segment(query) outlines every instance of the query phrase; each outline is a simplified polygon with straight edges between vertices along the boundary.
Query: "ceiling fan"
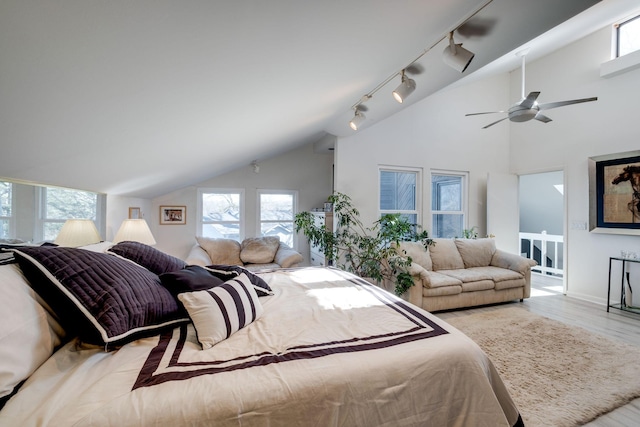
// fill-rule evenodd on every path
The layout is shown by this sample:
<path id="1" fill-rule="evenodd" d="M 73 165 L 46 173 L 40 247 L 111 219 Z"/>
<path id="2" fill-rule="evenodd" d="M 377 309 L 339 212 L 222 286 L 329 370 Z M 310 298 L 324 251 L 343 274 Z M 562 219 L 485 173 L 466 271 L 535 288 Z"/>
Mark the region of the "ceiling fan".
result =
<path id="1" fill-rule="evenodd" d="M 538 104 L 537 99 L 541 92 L 530 92 L 525 98 L 525 58 L 527 51 L 523 51 L 516 54 L 522 58 L 522 96 L 521 100 L 512 105 L 507 111 L 499 111 L 472 113 L 464 115 L 469 116 L 499 113 L 507 113 L 507 117 L 502 118 L 483 127 L 485 129 L 507 119 L 513 122 L 524 122 L 533 119 L 546 123 L 553 120 L 541 113 L 542 111 L 569 105 L 587 102 L 596 101 L 597 97 L 586 98 L 540 104 Z"/>

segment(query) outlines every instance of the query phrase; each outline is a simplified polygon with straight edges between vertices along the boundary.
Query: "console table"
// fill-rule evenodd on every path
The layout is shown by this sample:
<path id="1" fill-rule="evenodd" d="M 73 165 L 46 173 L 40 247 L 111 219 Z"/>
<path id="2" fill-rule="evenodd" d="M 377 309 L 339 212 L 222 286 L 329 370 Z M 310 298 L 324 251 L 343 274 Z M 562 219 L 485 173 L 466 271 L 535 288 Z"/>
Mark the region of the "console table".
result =
<path id="1" fill-rule="evenodd" d="M 631 259 L 619 257 L 610 257 L 609 262 L 608 292 L 607 299 L 607 313 L 611 307 L 625 311 L 640 314 L 640 306 L 635 307 L 630 307 L 626 306 L 625 278 L 626 274 L 626 262 L 640 263 L 640 259 Z M 612 268 L 614 261 L 621 262 L 622 271 L 621 278 L 621 292 L 620 303 L 610 304 L 611 286 L 611 280 Z M 637 294 L 636 301 L 640 301 L 640 286 L 636 290 Z"/>

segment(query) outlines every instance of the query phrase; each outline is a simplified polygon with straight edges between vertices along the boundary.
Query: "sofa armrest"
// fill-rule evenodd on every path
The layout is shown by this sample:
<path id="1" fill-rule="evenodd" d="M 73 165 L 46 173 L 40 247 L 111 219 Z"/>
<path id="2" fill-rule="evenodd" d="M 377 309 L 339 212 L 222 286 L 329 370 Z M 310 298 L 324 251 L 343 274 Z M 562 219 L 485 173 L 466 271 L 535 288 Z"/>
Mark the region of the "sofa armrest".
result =
<path id="1" fill-rule="evenodd" d="M 510 253 L 497 249 L 492 258 L 490 265 L 512 270 L 524 274 L 537 264 L 537 262 L 521 256 L 519 255 Z"/>
<path id="2" fill-rule="evenodd" d="M 207 252 L 200 246 L 196 243 L 191 249 L 185 261 L 189 265 L 193 265 L 206 266 L 212 264 L 211 260 Z"/>
<path id="3" fill-rule="evenodd" d="M 283 268 L 287 268 L 296 266 L 304 260 L 303 256 L 301 254 L 284 243 L 280 242 L 280 245 L 275 255 L 274 262 L 278 264 Z"/>

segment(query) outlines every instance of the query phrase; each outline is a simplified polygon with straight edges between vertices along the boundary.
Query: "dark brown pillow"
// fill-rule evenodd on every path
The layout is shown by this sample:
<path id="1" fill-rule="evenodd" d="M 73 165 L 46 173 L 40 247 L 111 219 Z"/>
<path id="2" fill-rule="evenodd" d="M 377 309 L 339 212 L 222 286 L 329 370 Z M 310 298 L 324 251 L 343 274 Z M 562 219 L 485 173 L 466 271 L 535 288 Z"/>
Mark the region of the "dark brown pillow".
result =
<path id="1" fill-rule="evenodd" d="M 163 330 L 189 321 L 187 314 L 171 293 L 163 287 L 158 276 L 131 262 L 108 254 L 63 247 L 25 247 L 13 251 L 23 272 L 33 288 L 53 310 L 66 330 L 79 336 L 82 341 L 93 344 L 115 346 L 127 343 L 141 337 L 154 335 Z"/>
<path id="2" fill-rule="evenodd" d="M 107 250 L 108 253 L 112 253 L 132 261 L 157 275 L 173 271 L 180 270 L 188 266 L 184 261 L 165 253 L 150 246 L 138 242 L 130 241 L 124 241 L 118 243 Z"/>
<path id="3" fill-rule="evenodd" d="M 181 270 L 165 273 L 159 276 L 163 286 L 164 286 L 175 296 L 183 292 L 190 292 L 210 289 L 217 286 L 222 285 L 225 281 L 201 266 L 191 265 Z"/>

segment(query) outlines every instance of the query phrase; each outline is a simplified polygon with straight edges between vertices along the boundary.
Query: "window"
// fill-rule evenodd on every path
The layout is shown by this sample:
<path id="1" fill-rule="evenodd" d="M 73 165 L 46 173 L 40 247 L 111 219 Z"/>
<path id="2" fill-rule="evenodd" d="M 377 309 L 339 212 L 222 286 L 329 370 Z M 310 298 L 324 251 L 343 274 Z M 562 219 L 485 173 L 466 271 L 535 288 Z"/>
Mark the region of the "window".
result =
<path id="1" fill-rule="evenodd" d="M 626 21 L 616 25 L 616 56 L 619 57 L 640 49 L 640 14 Z"/>
<path id="2" fill-rule="evenodd" d="M 67 219 L 75 218 L 80 219 L 93 219 L 99 230 L 100 228 L 99 224 L 102 218 L 98 218 L 99 206 L 102 200 L 97 193 L 62 188 L 48 187 L 38 187 L 40 206 L 40 226 L 36 231 L 36 240 L 54 241 L 57 236 L 62 226 Z"/>
<path id="3" fill-rule="evenodd" d="M 297 191 L 276 191 L 258 190 L 259 229 L 262 236 L 280 236 L 280 241 L 293 248 L 295 246 L 294 239 L 294 218 L 297 211 Z"/>
<path id="4" fill-rule="evenodd" d="M 6 239 L 14 237 L 12 232 L 13 220 L 12 222 L 13 215 L 13 211 L 12 207 L 13 203 L 13 187 L 12 183 L 0 181 L 0 238 Z"/>
<path id="5" fill-rule="evenodd" d="M 381 216 L 385 214 L 399 213 L 404 217 L 412 224 L 418 224 L 420 217 L 418 207 L 419 207 L 418 198 L 420 193 L 418 187 L 420 172 L 418 169 L 411 169 L 407 168 L 397 169 L 392 169 L 380 168 L 380 175 L 379 210 Z"/>
<path id="6" fill-rule="evenodd" d="M 234 239 L 241 242 L 244 237 L 244 190 L 240 189 L 199 189 L 199 203 L 200 221 L 198 235 L 205 237 Z"/>
<path id="7" fill-rule="evenodd" d="M 466 190 L 468 178 L 468 173 L 446 172 L 432 172 L 431 180 L 432 214 L 432 236 L 445 238 L 462 237 L 466 222 Z"/>

